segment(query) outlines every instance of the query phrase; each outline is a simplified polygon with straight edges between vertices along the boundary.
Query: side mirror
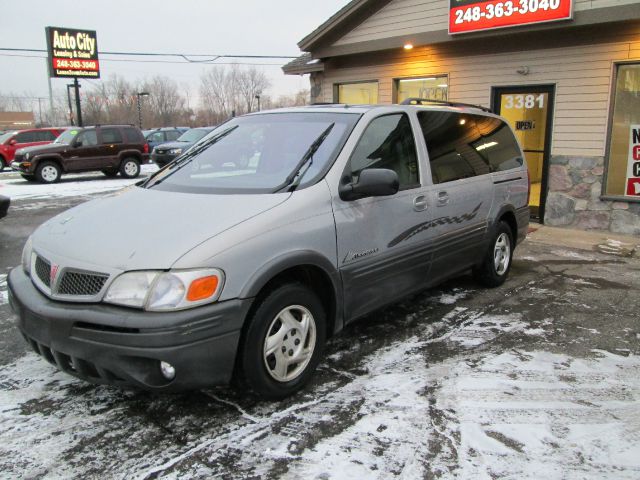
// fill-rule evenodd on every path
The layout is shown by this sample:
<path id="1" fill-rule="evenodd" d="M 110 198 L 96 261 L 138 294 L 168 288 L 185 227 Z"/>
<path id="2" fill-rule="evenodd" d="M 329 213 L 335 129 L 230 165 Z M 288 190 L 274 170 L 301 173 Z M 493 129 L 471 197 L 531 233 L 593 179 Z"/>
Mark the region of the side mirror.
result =
<path id="1" fill-rule="evenodd" d="M 81 147 L 83 144 L 82 140 L 77 140 L 73 143 L 73 147 L 76 148 Z"/>
<path id="2" fill-rule="evenodd" d="M 395 171 L 387 169 L 365 169 L 360 172 L 359 178 L 357 183 L 345 183 L 340 185 L 339 190 L 339 195 L 342 200 L 349 201 L 367 197 L 384 196 L 394 195 L 399 189 L 399 178 Z"/>
<path id="3" fill-rule="evenodd" d="M 17 144 L 18 143 L 16 139 L 12 139 L 8 142 L 10 143 L 8 144 L 12 146 Z"/>

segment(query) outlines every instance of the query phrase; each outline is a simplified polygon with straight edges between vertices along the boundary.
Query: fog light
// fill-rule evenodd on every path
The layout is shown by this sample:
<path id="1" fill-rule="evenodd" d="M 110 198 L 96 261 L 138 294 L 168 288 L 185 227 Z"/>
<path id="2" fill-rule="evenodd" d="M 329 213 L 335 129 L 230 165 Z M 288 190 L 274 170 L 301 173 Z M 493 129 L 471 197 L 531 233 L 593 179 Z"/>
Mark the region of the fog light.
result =
<path id="1" fill-rule="evenodd" d="M 162 361 L 160 363 L 160 369 L 163 376 L 168 380 L 173 380 L 175 377 L 175 368 L 170 364 L 166 362 Z"/>

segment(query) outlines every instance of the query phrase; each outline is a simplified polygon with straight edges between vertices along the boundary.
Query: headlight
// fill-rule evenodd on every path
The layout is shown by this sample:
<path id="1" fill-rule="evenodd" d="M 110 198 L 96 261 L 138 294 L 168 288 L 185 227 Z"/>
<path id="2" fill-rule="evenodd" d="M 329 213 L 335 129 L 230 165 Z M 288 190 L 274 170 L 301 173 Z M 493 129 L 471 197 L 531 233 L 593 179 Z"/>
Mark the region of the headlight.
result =
<path id="1" fill-rule="evenodd" d="M 175 155 L 180 155 L 183 151 L 183 149 L 181 148 L 176 148 L 175 149 L 171 149 L 170 148 L 169 153 Z"/>
<path id="2" fill-rule="evenodd" d="M 219 297 L 224 281 L 224 273 L 217 269 L 177 271 L 167 272 L 128 272 L 117 277 L 110 287 L 104 299 L 108 303 L 143 308 L 149 311 L 170 311 L 190 308 L 215 301 Z"/>
<path id="3" fill-rule="evenodd" d="M 31 263 L 32 251 L 32 236 L 29 236 L 24 246 L 22 253 L 22 266 L 25 273 L 30 274 Z"/>

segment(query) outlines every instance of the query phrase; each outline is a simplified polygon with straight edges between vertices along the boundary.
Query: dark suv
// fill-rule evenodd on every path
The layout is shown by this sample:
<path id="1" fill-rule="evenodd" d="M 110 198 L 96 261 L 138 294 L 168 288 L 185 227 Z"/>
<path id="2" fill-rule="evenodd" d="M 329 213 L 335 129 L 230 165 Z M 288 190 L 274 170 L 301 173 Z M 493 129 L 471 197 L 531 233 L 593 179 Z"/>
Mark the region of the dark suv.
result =
<path id="1" fill-rule="evenodd" d="M 149 148 L 140 129 L 130 125 L 104 125 L 92 127 L 66 129 L 52 144 L 25 148 L 17 151 L 11 166 L 13 170 L 20 172 L 25 179 L 45 183 L 53 183 L 58 181 L 63 173 L 70 173 L 92 171 L 102 171 L 106 176 L 113 177 L 119 173 L 126 178 L 133 178 L 139 176 L 141 163 L 148 159 Z"/>

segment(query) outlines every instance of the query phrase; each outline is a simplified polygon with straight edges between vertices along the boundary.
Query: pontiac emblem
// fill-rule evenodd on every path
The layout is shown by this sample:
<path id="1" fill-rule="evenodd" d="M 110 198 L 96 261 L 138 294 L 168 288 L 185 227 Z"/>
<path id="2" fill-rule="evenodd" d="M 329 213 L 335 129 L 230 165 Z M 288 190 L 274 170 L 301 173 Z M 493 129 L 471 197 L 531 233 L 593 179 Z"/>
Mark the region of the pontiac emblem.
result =
<path id="1" fill-rule="evenodd" d="M 50 274 L 50 284 L 53 285 L 57 274 L 58 273 L 59 265 L 53 264 L 51 265 Z"/>

